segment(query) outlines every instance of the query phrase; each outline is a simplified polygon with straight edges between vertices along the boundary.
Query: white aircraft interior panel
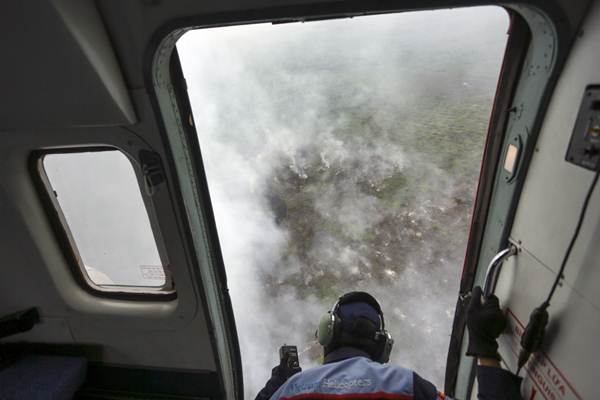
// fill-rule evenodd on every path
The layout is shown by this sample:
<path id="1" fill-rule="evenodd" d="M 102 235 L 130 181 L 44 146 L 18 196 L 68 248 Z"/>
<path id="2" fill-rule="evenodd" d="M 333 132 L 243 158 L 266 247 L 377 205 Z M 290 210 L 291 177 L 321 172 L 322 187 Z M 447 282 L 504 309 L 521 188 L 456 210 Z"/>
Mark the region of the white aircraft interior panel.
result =
<path id="1" fill-rule="evenodd" d="M 68 2 L 24 1 L 5 3 L 2 10 L 3 17 L 0 26 L 2 39 L 3 59 L 19 61 L 1 63 L 0 70 L 1 76 L 11 76 L 3 82 L 3 96 L 12 100 L 0 110 L 1 128 L 94 126 L 105 125 L 129 125 L 136 121 L 135 113 L 114 53 L 102 23 L 92 2 Z"/>
<path id="2" fill-rule="evenodd" d="M 2 253 L 4 258 L 11 261 L 7 267 L 13 269 L 9 279 L 0 279 L 0 312 L 6 314 L 17 311 L 23 307 L 41 304 L 45 310 L 52 312 L 61 309 L 62 304 L 49 286 L 51 280 L 50 275 L 40 260 L 39 254 L 26 246 L 31 243 L 31 239 L 27 232 L 21 229 L 14 229 L 10 231 L 3 228 L 0 232 L 0 240 L 2 244 Z M 13 205 L 4 199 L 0 204 L 0 212 L 3 217 L 3 223 L 12 226 L 18 226 L 24 224 Z M 19 287 L 18 294 L 10 289 Z M 0 193 L 4 192 L 3 188 L 0 188 Z"/>
<path id="3" fill-rule="evenodd" d="M 45 130 L 49 135 L 40 135 L 35 131 L 11 131 L 0 151 L 0 195 L 0 213 L 3 217 L 3 225 L 11 229 L 0 229 L 3 257 L 10 262 L 10 279 L 0 279 L 0 314 L 5 315 L 31 307 L 38 307 L 42 321 L 28 332 L 10 337 L 7 341 L 70 345 L 95 346 L 101 348 L 98 359 L 89 356 L 90 361 L 101 361 L 113 364 L 197 370 L 217 370 L 204 312 L 198 301 L 198 289 L 190 275 L 184 251 L 173 252 L 170 259 L 174 264 L 172 268 L 177 286 L 177 298 L 165 301 L 136 301 L 97 297 L 85 290 L 76 281 L 49 221 L 47 212 L 42 206 L 42 201 L 32 181 L 28 158 L 30 148 L 67 147 L 81 143 L 109 143 L 125 147 L 129 143 L 137 147 L 137 141 L 119 128 L 66 129 L 58 135 L 59 131 Z M 178 248 L 181 244 L 176 235 L 170 235 L 167 241 L 169 248 Z M 178 225 L 168 217 L 163 225 L 170 233 Z M 193 349 L 188 348 L 187 343 L 194 343 Z"/>
<path id="4" fill-rule="evenodd" d="M 29 331 L 12 337 L 6 341 L 96 347 L 102 350 L 89 361 L 139 368 L 209 371 L 210 386 L 225 390 L 213 396 L 234 398 L 232 379 L 238 379 L 237 343 L 233 321 L 214 306 L 201 284 L 199 269 L 217 274 L 210 262 L 202 264 L 181 231 L 188 230 L 185 205 L 176 182 L 170 180 L 156 213 L 162 215 L 161 228 L 165 247 L 178 249 L 169 254 L 177 297 L 167 301 L 138 301 L 96 296 L 77 282 L 56 236 L 40 196 L 33 183 L 29 160 L 32 151 L 60 147 L 110 144 L 124 149 L 135 141 L 136 150 L 147 145 L 167 160 L 167 135 L 161 137 L 159 112 L 150 82 L 151 53 L 170 28 L 180 27 L 181 17 L 193 24 L 227 23 L 220 19 L 231 11 L 250 19 L 263 17 L 262 8 L 291 15 L 311 3 L 315 9 L 344 9 L 346 3 L 323 0 L 287 0 L 274 4 L 271 0 L 206 2 L 192 0 L 119 2 L 111 1 L 29 0 L 7 2 L 0 13 L 0 40 L 6 62 L 0 64 L 5 104 L 0 110 L 0 216 L 0 249 L 4 262 L 0 286 L 0 316 L 29 307 L 38 307 L 42 320 Z M 531 310 L 545 300 L 571 236 L 593 173 L 564 161 L 579 107 L 586 85 L 600 83 L 600 5 L 597 1 L 574 47 L 550 104 L 519 204 L 511 237 L 523 250 L 504 265 L 496 292 L 504 305 L 510 309 L 513 335 L 506 335 L 501 350 L 507 366 L 514 370 L 515 341 Z M 600 238 L 600 193 L 595 193 L 579 238 L 566 271 L 566 280 L 553 297 L 546 344 L 529 369 L 538 383 L 526 382 L 527 398 L 590 398 L 598 394 L 594 361 L 600 358 L 600 348 L 594 344 L 600 333 L 599 249 L 595 244 Z M 565 12 L 565 20 L 574 19 L 586 2 L 579 2 Z M 165 175 L 174 179 L 176 162 L 165 162 Z M 226 288 L 212 301 L 227 305 Z M 419 3 L 398 3 L 398 7 L 420 7 Z M 366 2 L 364 10 L 385 6 Z M 453 6 L 453 1 L 437 3 L 445 7 Z M 349 7 L 359 8 L 358 3 L 348 2 Z"/>
<path id="5" fill-rule="evenodd" d="M 25 341 L 29 342 L 60 343 L 62 344 L 74 342 L 73 336 L 70 330 L 68 323 L 65 318 L 59 317 L 42 317 L 34 329 L 23 333 L 8 337 L 3 341 L 10 342 L 16 342 Z"/>
<path id="6" fill-rule="evenodd" d="M 131 124 L 136 123 L 136 116 L 120 68 L 101 18 L 94 2 L 90 0 L 76 1 L 54 0 L 56 10 L 88 59 L 91 65 L 104 85 L 114 104 L 121 111 L 127 122 Z"/>
<path id="7" fill-rule="evenodd" d="M 212 351 L 204 345 L 189 346 L 189 343 L 199 344 L 211 342 L 202 322 L 196 321 L 183 329 L 165 330 L 140 329 L 134 326 L 123 326 L 113 322 L 107 325 L 106 321 L 79 317 L 69 319 L 70 328 L 77 343 L 102 343 L 102 362 L 113 364 L 136 365 L 152 367 L 200 370 L 215 370 L 216 367 Z"/>
<path id="8" fill-rule="evenodd" d="M 593 176 L 592 172 L 565 161 L 566 153 L 586 86 L 600 83 L 600 24 L 594 23 L 600 16 L 600 5 L 597 1 L 583 28 L 583 33 L 576 41 L 555 90 L 544 121 L 530 166 L 511 233 L 512 237 L 522 241 L 524 246 L 543 263 L 553 270 L 557 271 L 576 224 L 585 196 Z M 576 276 L 581 255 L 577 248 L 585 247 L 584 241 L 590 238 L 590 231 L 600 214 L 595 195 L 588 211 L 581 235 L 571 259 L 572 265 L 566 270 L 567 280 L 572 281 L 572 277 Z"/>
<path id="9" fill-rule="evenodd" d="M 555 90 L 545 118 L 522 192 L 511 234 L 511 240 L 522 250 L 506 262 L 501 274 L 496 293 L 508 310 L 510 335 L 505 335 L 501 345 L 501 354 L 512 371 L 516 371 L 516 356 L 519 350 L 519 339 L 532 311 L 546 300 L 575 229 L 584 200 L 595 173 L 564 160 L 586 86 L 600 83 L 600 27 L 600 3 L 596 2 L 583 25 L 582 34 L 577 38 Z M 600 249 L 597 245 L 600 235 L 600 194 L 597 187 L 591 198 L 581 230 L 564 273 L 565 278 L 554 294 L 548 310 L 550 318 L 541 352 L 535 353 L 525 367 L 527 376 L 523 389 L 525 398 L 593 398 L 597 393 L 595 363 L 600 357 L 600 349 L 595 343 L 600 334 L 600 294 L 598 290 Z"/>
<path id="10" fill-rule="evenodd" d="M 591 363 L 600 357 L 600 348 L 592 345 L 600 333 L 600 313 L 598 309 L 572 289 L 564 286 L 555 293 L 550 310 L 550 321 L 547 327 L 542 352 L 532 356 L 525 368 L 527 377 L 522 388 L 524 397 L 528 399 L 533 395 L 532 390 L 554 396 L 571 391 L 582 398 L 591 398 L 596 392 L 596 383 Z M 507 311 L 508 323 L 507 333 L 500 338 L 500 353 L 507 368 L 514 373 L 517 369 L 517 357 L 520 350 L 519 342 L 532 310 L 542 303 L 556 275 L 530 254 L 524 251 L 508 260 L 504 266 L 496 291 L 503 308 Z"/>

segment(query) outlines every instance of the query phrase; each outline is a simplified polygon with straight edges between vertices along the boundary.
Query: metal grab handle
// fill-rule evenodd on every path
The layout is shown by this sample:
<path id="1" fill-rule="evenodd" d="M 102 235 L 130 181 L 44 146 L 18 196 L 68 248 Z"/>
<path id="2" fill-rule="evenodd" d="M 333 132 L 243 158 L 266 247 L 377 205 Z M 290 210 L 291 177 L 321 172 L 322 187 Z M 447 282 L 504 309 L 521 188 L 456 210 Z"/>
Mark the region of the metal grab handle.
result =
<path id="1" fill-rule="evenodd" d="M 487 298 L 494 293 L 503 262 L 513 255 L 517 254 L 518 250 L 516 246 L 510 243 L 509 247 L 497 253 L 491 261 L 488 267 L 486 274 L 485 282 L 483 290 L 483 302 Z"/>

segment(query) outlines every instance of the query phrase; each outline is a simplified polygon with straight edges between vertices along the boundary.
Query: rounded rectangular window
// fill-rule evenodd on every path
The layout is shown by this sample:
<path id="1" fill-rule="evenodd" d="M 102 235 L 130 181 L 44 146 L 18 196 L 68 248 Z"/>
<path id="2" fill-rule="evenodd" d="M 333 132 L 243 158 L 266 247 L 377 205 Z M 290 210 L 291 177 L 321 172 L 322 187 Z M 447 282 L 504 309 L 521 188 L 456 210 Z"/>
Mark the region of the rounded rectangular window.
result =
<path id="1" fill-rule="evenodd" d="M 162 293 L 171 291 L 173 286 L 168 272 L 166 260 L 159 250 L 146 203 L 150 201 L 142 194 L 134 168 L 127 156 L 117 150 L 104 150 L 45 154 L 41 161 L 50 191 L 53 196 L 66 233 L 84 278 L 91 287 L 105 291 Z"/>

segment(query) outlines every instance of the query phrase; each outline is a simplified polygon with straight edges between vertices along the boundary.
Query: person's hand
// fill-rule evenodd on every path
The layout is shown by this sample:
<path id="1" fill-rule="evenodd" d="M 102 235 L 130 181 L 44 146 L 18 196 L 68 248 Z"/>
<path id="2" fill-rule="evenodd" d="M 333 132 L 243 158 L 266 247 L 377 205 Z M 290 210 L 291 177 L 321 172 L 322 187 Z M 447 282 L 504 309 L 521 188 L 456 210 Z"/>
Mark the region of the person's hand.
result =
<path id="1" fill-rule="evenodd" d="M 272 370 L 272 376 L 282 378 L 286 380 L 297 373 L 303 371 L 299 365 L 291 365 L 287 358 L 282 360 L 281 360 L 279 365 L 275 366 Z"/>
<path id="2" fill-rule="evenodd" d="M 497 297 L 493 295 L 486 298 L 482 305 L 482 291 L 480 286 L 473 288 L 471 299 L 467 311 L 467 326 L 469 334 L 469 342 L 466 355 L 475 356 L 482 358 L 488 358 L 499 359 L 497 339 L 506 327 L 506 318 L 499 306 L 499 301 Z"/>

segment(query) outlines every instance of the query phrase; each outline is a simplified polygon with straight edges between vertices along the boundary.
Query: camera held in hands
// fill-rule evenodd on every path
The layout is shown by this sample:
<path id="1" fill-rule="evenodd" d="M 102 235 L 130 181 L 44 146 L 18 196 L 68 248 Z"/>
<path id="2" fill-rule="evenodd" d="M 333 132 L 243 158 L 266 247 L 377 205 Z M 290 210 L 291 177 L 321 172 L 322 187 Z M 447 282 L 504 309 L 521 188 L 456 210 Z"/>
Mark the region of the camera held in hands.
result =
<path id="1" fill-rule="evenodd" d="M 293 375 L 296 373 L 301 371 L 301 368 L 299 364 L 298 352 L 296 346 L 289 346 L 284 344 L 279 350 L 280 364 L 280 368 L 284 369 L 285 373 L 288 377 Z"/>

